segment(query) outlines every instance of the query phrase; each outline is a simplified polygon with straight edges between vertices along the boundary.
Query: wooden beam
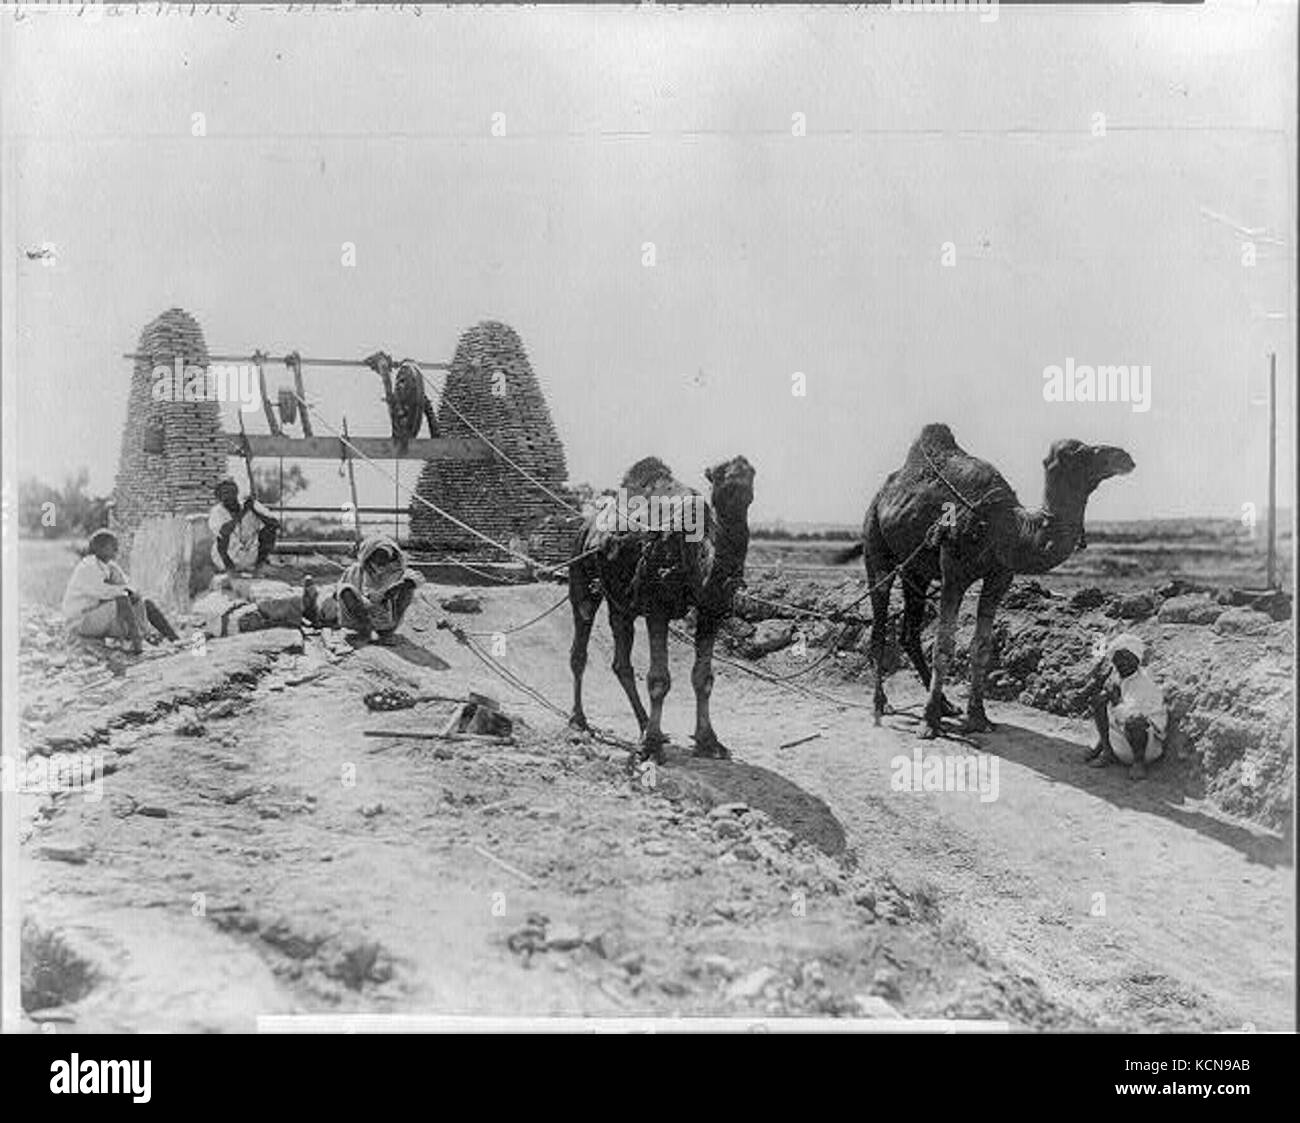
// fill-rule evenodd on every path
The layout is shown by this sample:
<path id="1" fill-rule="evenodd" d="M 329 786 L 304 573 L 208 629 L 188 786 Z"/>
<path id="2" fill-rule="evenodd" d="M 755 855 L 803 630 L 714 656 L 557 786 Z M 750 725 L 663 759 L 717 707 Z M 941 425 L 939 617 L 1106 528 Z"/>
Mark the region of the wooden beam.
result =
<path id="1" fill-rule="evenodd" d="M 264 434 L 247 434 L 248 447 L 253 457 L 276 457 L 339 460 L 357 458 L 359 454 L 372 459 L 398 458 L 412 460 L 484 461 L 493 459 L 492 451 L 487 444 L 475 438 L 427 438 L 411 440 L 404 454 L 398 451 L 396 442 L 387 437 L 349 436 L 349 441 L 356 451 L 334 436 L 293 437 Z M 232 455 L 242 455 L 240 433 L 222 433 Z"/>
<path id="2" fill-rule="evenodd" d="M 298 361 L 301 365 L 334 368 L 355 368 L 370 369 L 364 361 L 359 359 L 317 358 L 299 357 Z M 253 354 L 236 355 L 208 354 L 208 363 L 239 364 L 253 363 Z M 424 371 L 434 370 L 449 371 L 451 364 L 447 362 L 413 360 Z M 129 352 L 123 354 L 123 358 L 129 360 L 145 360 L 153 362 L 158 361 L 155 356 L 147 353 Z M 289 356 L 276 356 L 266 355 L 265 362 L 284 362 Z"/>

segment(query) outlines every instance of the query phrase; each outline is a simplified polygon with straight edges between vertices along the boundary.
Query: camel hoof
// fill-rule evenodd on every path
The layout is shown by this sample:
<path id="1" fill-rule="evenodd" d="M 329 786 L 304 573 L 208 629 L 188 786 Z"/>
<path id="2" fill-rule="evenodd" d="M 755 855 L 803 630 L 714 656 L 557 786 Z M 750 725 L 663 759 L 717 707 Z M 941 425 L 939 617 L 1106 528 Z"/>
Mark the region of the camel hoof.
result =
<path id="1" fill-rule="evenodd" d="M 567 724 L 569 729 L 580 732 L 589 732 L 590 728 L 584 714 L 578 713 L 574 713 L 568 720 Z"/>
<path id="2" fill-rule="evenodd" d="M 661 765 L 666 763 L 666 757 L 665 746 L 668 740 L 665 736 L 661 735 L 657 737 L 643 735 L 640 741 L 640 757 L 642 761 L 652 761 L 657 764 Z"/>
<path id="3" fill-rule="evenodd" d="M 992 732 L 996 730 L 996 725 L 983 715 L 967 716 L 962 726 L 962 732 L 967 734 Z"/>
<path id="4" fill-rule="evenodd" d="M 924 740 L 928 740 L 935 739 L 941 735 L 942 731 L 941 727 L 937 727 L 932 725 L 926 724 L 920 732 L 919 737 Z"/>
<path id="5" fill-rule="evenodd" d="M 700 758 L 726 760 L 731 759 L 731 751 L 717 739 L 716 735 L 711 735 L 705 738 L 693 738 L 694 743 L 693 755 Z"/>

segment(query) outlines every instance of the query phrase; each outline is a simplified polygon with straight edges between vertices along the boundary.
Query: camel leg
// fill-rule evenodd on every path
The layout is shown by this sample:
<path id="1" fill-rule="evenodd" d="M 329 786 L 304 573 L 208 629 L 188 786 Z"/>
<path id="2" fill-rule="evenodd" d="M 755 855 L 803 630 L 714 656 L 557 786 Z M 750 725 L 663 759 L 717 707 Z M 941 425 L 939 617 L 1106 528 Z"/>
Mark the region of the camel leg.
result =
<path id="1" fill-rule="evenodd" d="M 996 728 L 985 714 L 983 699 L 987 667 L 992 651 L 992 630 L 997 606 L 1012 583 L 1012 573 L 999 571 L 986 575 L 982 581 L 977 610 L 976 628 L 971 651 L 971 681 L 966 720 L 963 727 L 965 732 L 985 732 Z"/>
<path id="2" fill-rule="evenodd" d="M 650 643 L 650 667 L 647 677 L 647 685 L 651 705 L 648 724 L 644 728 L 642 739 L 642 755 L 662 763 L 664 759 L 663 745 L 667 740 L 662 731 L 662 714 L 664 701 L 671 687 L 668 660 L 668 619 L 663 616 L 656 615 L 646 617 Z"/>
<path id="3" fill-rule="evenodd" d="M 931 675 L 921 640 L 924 623 L 924 616 L 926 601 L 926 588 L 924 583 L 904 573 L 902 580 L 904 603 L 902 646 L 917 672 L 924 686 L 929 687 Z M 956 716 L 960 711 L 943 695 L 941 701 L 942 717 Z"/>
<path id="4" fill-rule="evenodd" d="M 582 703 L 582 680 L 587 664 L 589 641 L 594 619 L 594 608 L 589 611 L 590 605 L 576 600 L 571 600 L 574 623 L 574 634 L 570 654 L 570 666 L 573 677 L 573 706 L 569 721 L 570 728 L 586 731 L 589 727 Z"/>
<path id="5" fill-rule="evenodd" d="M 613 669 L 629 700 L 637 720 L 639 728 L 644 735 L 648 720 L 646 712 L 640 698 L 631 659 L 634 637 L 635 618 L 616 612 L 611 603 L 609 615 L 615 646 Z"/>
<path id="6" fill-rule="evenodd" d="M 696 728 L 694 737 L 695 753 L 700 756 L 730 759 L 730 752 L 718 739 L 712 727 L 709 709 L 709 703 L 714 681 L 712 658 L 718 623 L 715 619 L 700 617 L 697 621 L 695 637 L 695 658 L 692 670 L 691 681 L 696 696 Z"/>
<path id="7" fill-rule="evenodd" d="M 935 738 L 943 731 L 941 723 L 944 681 L 953 652 L 957 615 L 966 586 L 957 570 L 957 564 L 947 547 L 941 547 L 940 559 L 941 579 L 940 611 L 933 652 L 933 663 L 929 697 L 924 716 L 925 724 L 920 736 L 925 739 Z"/>
<path id="8" fill-rule="evenodd" d="M 880 725 L 882 715 L 888 712 L 888 703 L 883 684 L 884 674 L 883 667 L 888 623 L 890 596 L 893 580 L 892 571 L 877 584 L 877 576 L 869 559 L 866 563 L 872 608 L 872 627 L 870 644 L 873 667 L 874 688 L 873 697 L 874 725 Z"/>

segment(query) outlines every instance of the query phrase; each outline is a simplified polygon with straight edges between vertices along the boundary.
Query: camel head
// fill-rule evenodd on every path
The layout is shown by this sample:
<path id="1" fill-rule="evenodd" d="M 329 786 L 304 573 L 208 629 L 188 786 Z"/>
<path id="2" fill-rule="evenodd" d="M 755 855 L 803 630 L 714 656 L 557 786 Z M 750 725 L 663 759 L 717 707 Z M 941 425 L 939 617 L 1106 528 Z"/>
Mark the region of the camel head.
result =
<path id="1" fill-rule="evenodd" d="M 1082 503 L 1101 482 L 1113 476 L 1127 474 L 1135 468 L 1135 462 L 1126 451 L 1115 446 L 1089 445 L 1075 439 L 1063 439 L 1053 442 L 1043 463 L 1045 471 L 1046 487 L 1045 492 L 1050 505 L 1066 507 Z"/>
<path id="2" fill-rule="evenodd" d="M 391 357 L 386 353 L 381 351 L 377 351 L 363 360 L 364 364 L 379 373 L 382 373 L 390 369 L 392 365 Z"/>
<path id="3" fill-rule="evenodd" d="M 737 456 L 704 470 L 704 476 L 712 486 L 711 503 L 722 517 L 744 518 L 753 499 L 753 482 L 756 472 L 745 456 Z"/>

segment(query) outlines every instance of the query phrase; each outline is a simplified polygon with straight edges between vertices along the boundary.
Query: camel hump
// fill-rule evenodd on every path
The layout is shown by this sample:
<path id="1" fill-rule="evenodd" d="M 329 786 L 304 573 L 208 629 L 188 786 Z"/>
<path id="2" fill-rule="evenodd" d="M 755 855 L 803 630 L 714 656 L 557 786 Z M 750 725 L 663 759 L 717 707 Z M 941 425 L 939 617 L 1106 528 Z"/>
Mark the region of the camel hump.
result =
<path id="1" fill-rule="evenodd" d="M 671 484 L 674 477 L 669 466 L 657 457 L 647 456 L 636 462 L 625 472 L 621 486 L 629 491 L 649 491 L 657 485 Z"/>
<path id="2" fill-rule="evenodd" d="M 957 443 L 949 425 L 942 423 L 930 423 L 925 425 L 917 439 L 917 443 L 929 449 L 959 451 Z"/>

